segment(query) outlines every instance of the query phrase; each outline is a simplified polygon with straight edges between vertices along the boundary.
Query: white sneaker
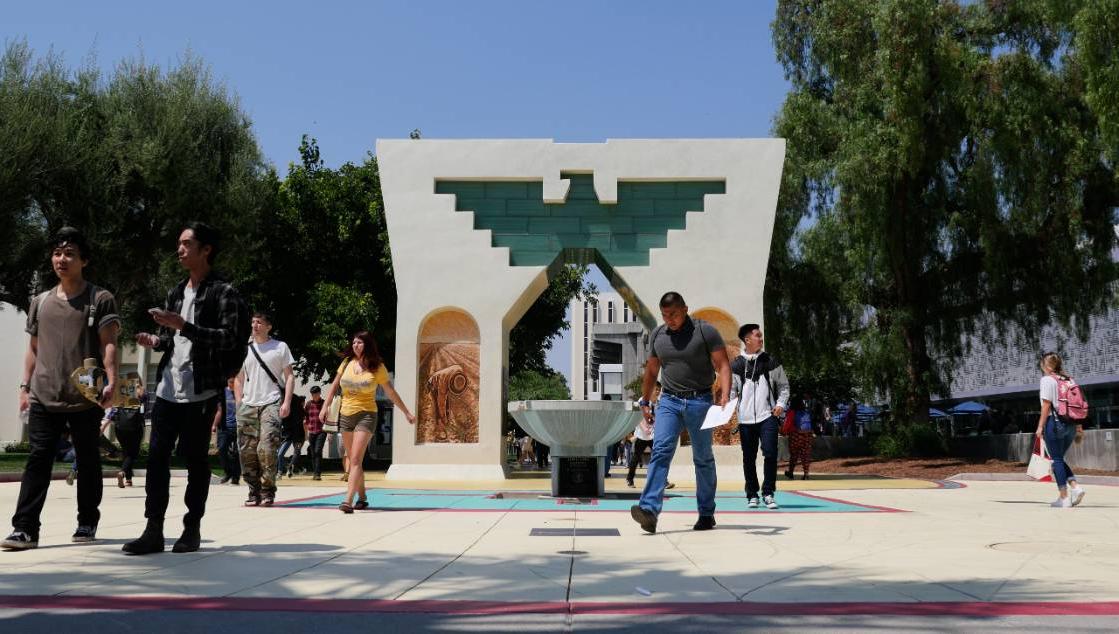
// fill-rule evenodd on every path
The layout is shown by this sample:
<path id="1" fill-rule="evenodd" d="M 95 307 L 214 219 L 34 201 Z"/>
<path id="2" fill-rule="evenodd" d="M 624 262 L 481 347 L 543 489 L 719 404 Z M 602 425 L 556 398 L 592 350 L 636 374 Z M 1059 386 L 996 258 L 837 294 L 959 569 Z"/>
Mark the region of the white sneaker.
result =
<path id="1" fill-rule="evenodd" d="M 1071 508 L 1073 505 L 1069 497 L 1060 498 L 1060 497 L 1049 505 L 1053 508 Z"/>
<path id="2" fill-rule="evenodd" d="M 779 508 L 779 507 L 772 495 L 768 495 L 763 497 L 763 501 L 767 508 L 771 510 L 775 510 Z"/>
<path id="3" fill-rule="evenodd" d="M 1069 495 L 1071 499 L 1071 506 L 1077 506 L 1081 503 L 1086 492 L 1083 488 L 1079 487 L 1073 488 L 1070 487 L 1068 490 Z"/>
<path id="4" fill-rule="evenodd" d="M 759 502 L 758 498 L 748 498 L 747 507 L 753 509 L 757 509 L 759 506 Z"/>

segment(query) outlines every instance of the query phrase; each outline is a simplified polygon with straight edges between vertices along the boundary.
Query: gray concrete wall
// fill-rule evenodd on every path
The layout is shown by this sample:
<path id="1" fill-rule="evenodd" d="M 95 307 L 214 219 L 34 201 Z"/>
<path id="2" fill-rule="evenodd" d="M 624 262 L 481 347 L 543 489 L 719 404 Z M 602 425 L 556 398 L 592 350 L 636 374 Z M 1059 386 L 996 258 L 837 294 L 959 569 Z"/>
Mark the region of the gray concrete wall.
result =
<path id="1" fill-rule="evenodd" d="M 1035 436 L 1029 433 L 952 438 L 949 442 L 950 455 L 965 457 L 990 458 L 1020 462 L 1028 462 Z M 1103 429 L 1101 430 L 1086 430 L 1083 442 L 1079 444 L 1074 444 L 1066 454 L 1066 458 L 1075 472 L 1076 468 L 1119 471 L 1119 430 Z"/>

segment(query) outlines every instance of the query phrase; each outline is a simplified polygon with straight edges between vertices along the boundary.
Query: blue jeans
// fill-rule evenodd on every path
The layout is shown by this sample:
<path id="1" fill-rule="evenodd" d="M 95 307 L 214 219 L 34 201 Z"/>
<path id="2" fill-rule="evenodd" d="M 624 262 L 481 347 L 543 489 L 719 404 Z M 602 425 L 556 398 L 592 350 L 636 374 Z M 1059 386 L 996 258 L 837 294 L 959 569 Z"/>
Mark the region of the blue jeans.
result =
<path id="1" fill-rule="evenodd" d="M 1043 436 L 1046 447 L 1052 461 L 1052 471 L 1059 490 L 1066 488 L 1068 479 L 1077 479 L 1064 458 L 1064 454 L 1072 444 L 1076 435 L 1076 425 L 1066 422 L 1051 414 L 1043 430 Z"/>
<path id="2" fill-rule="evenodd" d="M 715 461 L 712 451 L 712 430 L 700 430 L 701 426 L 712 403 L 710 395 L 685 400 L 663 393 L 656 406 L 653 447 L 647 471 L 646 483 L 639 503 L 641 507 L 659 515 L 663 505 L 663 495 L 668 479 L 668 471 L 678 443 L 678 439 L 682 429 L 687 429 L 691 440 L 697 487 L 696 497 L 699 514 L 703 516 L 712 516 L 715 510 L 716 476 Z"/>

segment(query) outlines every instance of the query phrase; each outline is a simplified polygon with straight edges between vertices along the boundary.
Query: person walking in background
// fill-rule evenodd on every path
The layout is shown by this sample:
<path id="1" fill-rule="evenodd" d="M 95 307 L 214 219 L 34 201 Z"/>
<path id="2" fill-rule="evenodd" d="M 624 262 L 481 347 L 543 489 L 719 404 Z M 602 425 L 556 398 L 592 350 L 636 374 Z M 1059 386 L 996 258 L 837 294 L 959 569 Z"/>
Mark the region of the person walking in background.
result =
<path id="1" fill-rule="evenodd" d="M 268 313 L 258 312 L 252 316 L 252 340 L 241 371 L 235 380 L 235 395 L 237 399 L 238 443 L 243 479 L 250 489 L 245 506 L 273 505 L 276 493 L 277 456 L 282 436 L 282 420 L 290 415 L 294 386 L 293 357 L 286 343 L 271 338 L 272 320 Z"/>
<path id="2" fill-rule="evenodd" d="M 92 258 L 88 243 L 79 230 L 64 226 L 50 243 L 50 263 L 59 284 L 33 299 L 28 311 L 26 331 L 30 337 L 24 360 L 19 388 L 19 412 L 28 412 L 29 452 L 12 521 L 13 531 L 0 544 L 5 550 L 26 550 L 38 547 L 41 513 L 47 497 L 52 467 L 62 434 L 69 429 L 80 477 L 77 488 L 78 526 L 72 537 L 73 542 L 91 542 L 95 540 L 103 491 L 99 445 L 99 423 L 117 385 L 117 344 L 120 322 L 114 295 L 85 281 L 84 270 Z M 87 400 L 70 381 L 70 374 L 90 357 L 100 360 L 107 379 L 98 404 Z"/>
<path id="3" fill-rule="evenodd" d="M 387 370 L 371 333 L 362 330 L 354 335 L 348 347 L 341 353 L 343 359 L 325 398 L 324 412 L 329 409 L 333 399 L 340 394 L 343 398 L 339 425 L 349 462 L 349 476 L 346 498 L 338 507 L 342 512 L 349 513 L 368 508 L 363 464 L 363 457 L 376 429 L 378 409 L 376 401 L 377 388 L 381 387 L 397 408 L 403 413 L 410 424 L 415 424 L 415 417 L 400 398 L 389 379 Z"/>
<path id="4" fill-rule="evenodd" d="M 321 386 L 315 385 L 310 388 L 310 397 L 304 405 L 304 428 L 307 435 L 308 445 L 308 451 L 312 465 L 313 480 L 321 481 L 321 465 L 322 455 L 327 437 L 321 417 L 324 403 L 321 393 Z"/>
<path id="5" fill-rule="evenodd" d="M 715 497 L 717 481 L 711 429 L 700 428 L 712 403 L 724 407 L 730 392 L 730 370 L 724 342 L 716 329 L 709 323 L 688 317 L 688 307 L 679 293 L 669 292 L 662 296 L 659 305 L 664 323 L 653 330 L 649 338 L 649 353 L 642 385 L 642 397 L 639 401 L 647 433 L 653 431 L 653 450 L 647 471 L 646 482 L 639 503 L 631 507 L 631 516 L 647 533 L 655 533 L 659 514 L 662 510 L 669 469 L 681 432 L 686 429 L 691 439 L 697 486 L 696 494 L 699 517 L 693 530 L 709 530 L 715 527 Z M 662 375 L 663 389 L 654 415 L 650 401 L 658 373 Z M 712 385 L 718 380 L 713 394 Z"/>
<path id="6" fill-rule="evenodd" d="M 802 480 L 808 480 L 812 456 L 814 437 L 814 418 L 812 412 L 815 402 L 810 396 L 803 399 L 794 399 L 793 416 L 793 423 L 787 434 L 789 453 L 789 461 L 785 476 L 790 480 L 794 478 L 795 467 L 799 463 L 803 470 Z"/>
<path id="7" fill-rule="evenodd" d="M 224 390 L 223 398 L 219 402 L 220 410 L 213 424 L 213 431 L 217 436 L 216 441 L 217 451 L 224 475 L 220 481 L 221 484 L 231 483 L 238 486 L 240 479 L 240 459 L 237 444 L 237 435 L 236 398 L 234 388 L 234 379 L 230 378 Z"/>
<path id="8" fill-rule="evenodd" d="M 776 488 L 778 431 L 788 406 L 789 396 L 789 382 L 779 361 L 763 349 L 764 339 L 759 325 L 751 323 L 742 326 L 737 334 L 744 345 L 742 352 L 734 361 L 731 367 L 737 393 L 741 396 L 738 407 L 738 418 L 748 508 L 755 509 L 759 506 L 759 483 L 756 468 L 757 453 L 760 445 L 763 455 L 763 481 L 760 487 L 761 501 L 771 511 L 779 508 L 775 498 Z"/>
<path id="9" fill-rule="evenodd" d="M 305 412 L 304 406 L 305 400 L 302 396 L 296 395 L 292 397 L 291 413 L 282 420 L 282 441 L 277 453 L 277 478 L 286 475 L 290 478 L 301 469 L 300 464 L 303 443 L 307 440 L 304 426 Z M 285 454 L 290 447 L 293 453 L 292 459 L 285 470 Z M 306 473 L 305 467 L 300 473 Z"/>
<path id="10" fill-rule="evenodd" d="M 1040 364 L 1043 375 L 1040 381 L 1039 394 L 1041 410 L 1035 435 L 1043 440 L 1052 462 L 1052 471 L 1060 496 L 1050 505 L 1055 508 L 1068 508 L 1080 505 L 1086 492 L 1079 485 L 1076 477 L 1065 459 L 1065 454 L 1074 442 L 1083 437 L 1083 426 L 1069 415 L 1070 406 L 1076 406 L 1068 396 L 1070 389 L 1076 385 L 1064 370 L 1061 358 L 1056 353 L 1045 353 L 1042 358 Z M 1066 412 L 1062 416 L 1060 411 L 1063 400 Z"/>
<path id="11" fill-rule="evenodd" d="M 123 456 L 121 468 L 116 474 L 117 482 L 119 488 L 131 487 L 134 473 L 133 465 L 139 456 L 145 425 L 141 406 L 136 407 L 117 407 L 106 413 L 106 421 L 113 425 L 116 438 L 121 448 Z M 137 392 L 136 396 L 142 403 L 144 394 L 142 381 L 137 372 L 130 372 L 126 377 L 137 381 Z"/>
<path id="12" fill-rule="evenodd" d="M 142 536 L 121 546 L 125 553 L 139 555 L 162 552 L 165 547 L 163 532 L 165 515 L 169 500 L 171 454 L 176 450 L 185 459 L 188 475 L 185 497 L 187 512 L 183 519 L 183 533 L 171 550 L 178 553 L 195 552 L 201 545 L 200 526 L 209 492 L 211 472 L 208 454 L 212 425 L 223 389 L 231 373 L 230 355 L 242 350 L 247 308 L 234 287 L 219 279 L 211 267 L 219 249 L 219 233 L 204 222 L 191 222 L 180 233 L 176 253 L 179 262 L 189 276 L 168 293 L 164 309 L 150 309 L 150 314 L 160 328 L 158 334 L 138 333 L 137 344 L 163 353 L 157 372 L 159 379 L 155 392 L 145 490 L 146 494 L 145 513 L 147 524 Z"/>

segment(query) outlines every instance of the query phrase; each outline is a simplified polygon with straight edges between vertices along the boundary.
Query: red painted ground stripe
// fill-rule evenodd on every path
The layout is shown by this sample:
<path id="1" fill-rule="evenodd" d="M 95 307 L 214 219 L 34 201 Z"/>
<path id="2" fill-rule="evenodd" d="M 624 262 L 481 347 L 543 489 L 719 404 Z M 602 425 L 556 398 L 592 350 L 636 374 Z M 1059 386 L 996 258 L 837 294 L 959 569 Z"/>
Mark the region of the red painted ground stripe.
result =
<path id="1" fill-rule="evenodd" d="M 0 596 L 0 607 L 51 610 L 68 609 L 138 611 L 152 610 L 316 612 L 327 613 L 422 613 L 465 615 L 550 614 L 565 613 L 599 615 L 678 615 L 837 616 L 854 615 L 986 617 L 1022 616 L 1119 616 L 1119 601 L 1095 602 L 927 602 L 777 603 L 748 602 L 736 603 L 593 603 L 420 600 L 415 601 L 206 597 L 26 596 Z"/>

